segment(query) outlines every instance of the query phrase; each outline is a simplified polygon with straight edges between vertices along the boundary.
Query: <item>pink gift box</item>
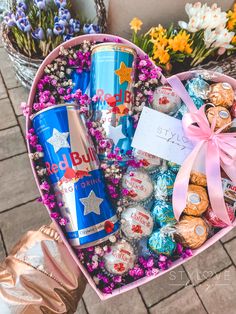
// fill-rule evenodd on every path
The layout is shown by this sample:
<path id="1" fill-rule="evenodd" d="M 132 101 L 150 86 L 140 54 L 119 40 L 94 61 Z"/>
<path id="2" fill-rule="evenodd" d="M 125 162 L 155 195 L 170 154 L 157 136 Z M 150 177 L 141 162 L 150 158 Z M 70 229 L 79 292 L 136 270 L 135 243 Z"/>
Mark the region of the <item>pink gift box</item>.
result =
<path id="1" fill-rule="evenodd" d="M 202 252 L 224 236 L 236 226 L 236 220 L 232 225 L 222 229 L 203 244 L 199 249 L 193 250 L 193 256 L 187 259 L 177 259 L 168 270 L 162 271 L 155 275 L 142 278 L 121 288 L 113 290 L 112 294 L 104 294 L 98 289 L 90 275 L 85 268 L 80 262 L 72 248 L 69 244 L 59 224 L 56 224 L 57 230 L 65 244 L 69 252 L 87 279 L 89 283 L 97 293 L 101 300 L 105 300 L 132 289 L 140 286 L 162 275 L 180 265 L 191 258 Z M 32 106 L 34 101 L 36 88 L 39 81 L 43 74 L 44 68 L 54 60 L 59 54 L 60 47 L 70 48 L 81 43 L 85 40 L 90 41 L 103 41 L 104 39 L 111 42 L 118 41 L 134 48 L 140 56 L 144 56 L 145 54 L 142 50 L 127 40 L 116 36 L 104 34 L 97 34 L 95 35 L 85 35 L 74 38 L 66 42 L 59 46 L 52 52 L 49 55 L 43 62 L 38 71 L 34 80 L 28 99 L 28 103 L 30 110 L 26 123 L 26 130 L 31 129 L 31 123 L 30 118 Z M 232 85 L 235 90 L 236 88 L 236 80 L 234 79 L 219 73 L 206 71 L 213 76 L 212 80 L 216 82 L 227 82 Z M 194 71 L 184 72 L 177 75 L 181 80 L 185 80 L 191 78 L 197 73 L 201 72 L 204 73 L 205 71 L 197 71 L 199 72 Z M 32 169 L 36 183 L 42 196 L 36 171 L 34 167 L 34 162 L 30 160 Z M 29 153 L 31 153 L 31 148 L 27 140 L 27 145 Z M 51 211 L 47 208 L 49 215 Z M 165 80 L 163 77 L 163 84 Z"/>

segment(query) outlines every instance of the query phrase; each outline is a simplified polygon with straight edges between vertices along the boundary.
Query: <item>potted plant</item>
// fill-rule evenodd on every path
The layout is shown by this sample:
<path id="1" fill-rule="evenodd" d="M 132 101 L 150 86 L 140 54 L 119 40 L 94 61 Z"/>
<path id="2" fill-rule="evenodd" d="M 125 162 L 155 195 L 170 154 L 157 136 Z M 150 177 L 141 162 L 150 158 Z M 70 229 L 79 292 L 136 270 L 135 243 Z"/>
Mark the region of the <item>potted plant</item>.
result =
<path id="1" fill-rule="evenodd" d="M 98 25 L 92 23 L 84 18 L 72 13 L 70 0 L 17 0 L 13 6 L 11 11 L 5 12 L 3 21 L 2 30 L 3 44 L 10 58 L 13 62 L 17 77 L 24 87 L 30 88 L 34 77 L 38 68 L 42 61 L 52 50 L 63 42 L 76 36 L 83 34 L 97 33 L 104 30 L 106 26 L 106 11 L 102 0 L 95 1 L 98 17 Z"/>

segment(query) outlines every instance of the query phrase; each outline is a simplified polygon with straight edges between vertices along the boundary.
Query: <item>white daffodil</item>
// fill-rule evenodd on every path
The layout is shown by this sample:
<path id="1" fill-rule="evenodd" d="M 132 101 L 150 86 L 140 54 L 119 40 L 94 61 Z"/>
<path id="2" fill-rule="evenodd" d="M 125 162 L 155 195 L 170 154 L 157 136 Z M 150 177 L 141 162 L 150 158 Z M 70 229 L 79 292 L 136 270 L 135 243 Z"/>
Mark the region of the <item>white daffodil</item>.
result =
<path id="1" fill-rule="evenodd" d="M 208 29 L 207 28 L 204 32 L 204 41 L 207 48 L 211 47 L 214 48 L 227 48 L 225 49 L 233 48 L 233 47 L 230 43 L 234 35 L 234 32 L 230 32 L 225 28 L 218 28 L 214 30 Z"/>

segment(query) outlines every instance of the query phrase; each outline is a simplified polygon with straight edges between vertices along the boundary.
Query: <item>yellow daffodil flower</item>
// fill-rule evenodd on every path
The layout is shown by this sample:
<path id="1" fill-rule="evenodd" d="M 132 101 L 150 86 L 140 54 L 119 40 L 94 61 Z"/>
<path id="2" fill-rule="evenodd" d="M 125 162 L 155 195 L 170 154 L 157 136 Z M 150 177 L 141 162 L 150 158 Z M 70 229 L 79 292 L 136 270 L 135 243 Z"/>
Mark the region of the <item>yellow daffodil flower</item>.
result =
<path id="1" fill-rule="evenodd" d="M 136 18 L 133 18 L 129 24 L 131 29 L 134 30 L 135 33 L 137 33 L 137 31 L 141 30 L 141 27 L 143 23 L 139 18 L 135 17 Z"/>

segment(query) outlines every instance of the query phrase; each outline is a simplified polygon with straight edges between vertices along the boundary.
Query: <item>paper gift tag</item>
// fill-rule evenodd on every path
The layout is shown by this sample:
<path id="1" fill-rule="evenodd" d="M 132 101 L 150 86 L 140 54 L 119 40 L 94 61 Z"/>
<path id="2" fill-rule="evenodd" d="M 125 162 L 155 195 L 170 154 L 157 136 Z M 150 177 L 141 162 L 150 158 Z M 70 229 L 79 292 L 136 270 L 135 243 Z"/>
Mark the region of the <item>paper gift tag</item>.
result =
<path id="1" fill-rule="evenodd" d="M 166 160 L 182 165 L 187 156 L 191 153 L 194 147 L 193 143 L 185 136 L 182 126 L 182 121 L 168 115 L 147 107 L 144 107 L 140 117 L 136 131 L 133 139 L 132 146 L 136 148 L 154 155 Z M 203 163 L 204 151 L 203 149 L 201 153 L 196 161 L 194 167 L 197 170 L 201 172 L 205 172 L 204 161 Z"/>

